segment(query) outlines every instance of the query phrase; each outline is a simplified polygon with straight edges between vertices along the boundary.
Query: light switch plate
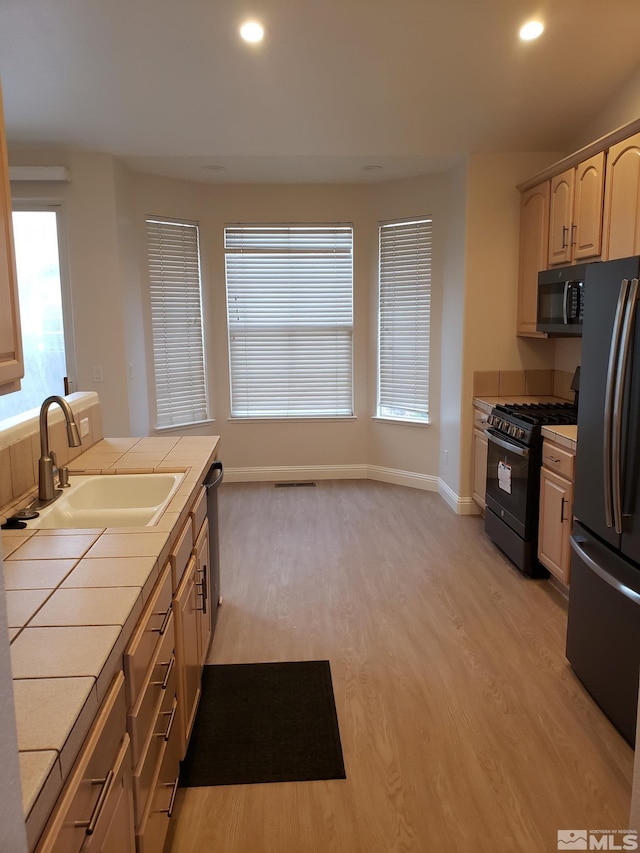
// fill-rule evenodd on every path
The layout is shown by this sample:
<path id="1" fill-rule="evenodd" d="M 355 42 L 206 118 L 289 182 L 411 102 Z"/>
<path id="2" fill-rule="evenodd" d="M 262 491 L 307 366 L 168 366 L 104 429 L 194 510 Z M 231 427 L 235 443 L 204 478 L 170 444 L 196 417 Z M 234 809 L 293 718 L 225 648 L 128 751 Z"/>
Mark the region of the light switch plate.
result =
<path id="1" fill-rule="evenodd" d="M 80 433 L 81 437 L 86 437 L 89 433 L 89 418 L 84 418 L 80 420 Z"/>

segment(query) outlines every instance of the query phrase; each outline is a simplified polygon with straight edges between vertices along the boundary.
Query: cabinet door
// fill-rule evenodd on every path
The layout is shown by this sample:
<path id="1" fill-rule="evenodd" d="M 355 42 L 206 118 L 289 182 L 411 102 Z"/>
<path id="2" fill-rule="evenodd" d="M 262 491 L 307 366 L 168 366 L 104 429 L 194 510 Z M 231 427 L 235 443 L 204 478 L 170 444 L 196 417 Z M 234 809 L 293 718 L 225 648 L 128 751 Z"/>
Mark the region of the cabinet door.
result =
<path id="1" fill-rule="evenodd" d="M 176 630 L 176 659 L 178 675 L 178 707 L 182 745 L 180 759 L 184 758 L 200 696 L 200 657 L 198 631 L 198 600 L 196 583 L 198 578 L 196 558 L 193 554 L 188 564 L 180 585 L 176 593 L 174 610 Z"/>
<path id="2" fill-rule="evenodd" d="M 557 264 L 568 264 L 571 260 L 571 238 L 573 215 L 573 206 L 575 179 L 575 170 L 572 168 L 556 176 L 551 179 L 549 229 L 549 241 L 548 260 L 549 266 Z"/>
<path id="3" fill-rule="evenodd" d="M 597 257 L 601 254 L 602 240 L 603 202 L 605 170 L 605 152 L 600 152 L 577 166 L 575 176 L 574 214 L 571 229 L 572 258 L 576 261 Z"/>
<path id="4" fill-rule="evenodd" d="M 0 91 L 0 304 L 2 308 L 0 312 L 0 395 L 20 389 L 20 379 L 24 374 L 16 271 L 13 238 L 11 201 L 7 154 L 2 107 L 2 99 Z"/>
<path id="5" fill-rule="evenodd" d="M 217 606 L 217 600 L 213 601 L 214 590 L 212 589 L 209 553 L 209 540 L 208 523 L 205 519 L 196 542 L 196 552 L 198 576 L 198 581 L 196 586 L 198 603 L 199 652 L 200 666 L 204 666 L 210 645 L 212 630 L 212 608 Z"/>
<path id="6" fill-rule="evenodd" d="M 134 835 L 130 740 L 125 731 L 125 701 L 124 678 L 121 672 L 115 676 L 65 785 L 37 847 L 37 853 L 72 853 L 81 849 L 130 852 L 135 849 Z"/>
<path id="7" fill-rule="evenodd" d="M 538 557 L 541 563 L 565 584 L 569 584 L 571 519 L 573 496 L 573 487 L 571 482 L 542 467 L 541 472 L 540 495 L 540 514 L 538 548 Z"/>
<path id="8" fill-rule="evenodd" d="M 608 259 L 622 258 L 640 254 L 640 134 L 636 134 L 611 147 L 608 152 L 605 188 L 604 220 L 603 231 L 604 237 L 603 258 Z"/>
<path id="9" fill-rule="evenodd" d="M 473 435 L 473 473 L 472 496 L 475 502 L 483 509 L 485 508 L 485 499 L 487 468 L 488 448 L 488 439 L 482 431 L 478 430 L 474 430 Z"/>
<path id="10" fill-rule="evenodd" d="M 547 337 L 544 333 L 536 332 L 537 304 L 537 286 L 538 272 L 547 268 L 547 253 L 548 249 L 550 182 L 547 181 L 521 194 L 521 207 L 519 255 L 519 280 L 517 334 L 522 336 Z"/>

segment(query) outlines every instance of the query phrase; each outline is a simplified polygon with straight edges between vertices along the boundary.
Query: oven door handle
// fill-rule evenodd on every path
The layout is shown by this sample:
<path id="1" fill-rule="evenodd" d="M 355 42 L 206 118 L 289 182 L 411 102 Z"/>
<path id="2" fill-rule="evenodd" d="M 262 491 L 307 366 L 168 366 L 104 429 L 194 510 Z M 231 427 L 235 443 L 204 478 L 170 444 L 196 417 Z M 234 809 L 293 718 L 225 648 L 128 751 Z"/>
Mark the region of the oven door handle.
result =
<path id="1" fill-rule="evenodd" d="M 484 432 L 488 439 L 507 451 L 511 452 L 520 457 L 525 458 L 529 458 L 529 449 L 510 442 L 500 437 L 495 431 L 488 427 Z"/>

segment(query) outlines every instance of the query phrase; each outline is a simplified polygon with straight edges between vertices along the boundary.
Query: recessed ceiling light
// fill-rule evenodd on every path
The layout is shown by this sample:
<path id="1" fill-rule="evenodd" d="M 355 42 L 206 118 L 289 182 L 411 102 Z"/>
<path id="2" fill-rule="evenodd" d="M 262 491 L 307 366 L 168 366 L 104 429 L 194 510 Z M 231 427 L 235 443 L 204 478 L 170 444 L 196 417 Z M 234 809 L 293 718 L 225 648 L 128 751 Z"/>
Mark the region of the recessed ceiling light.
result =
<path id="1" fill-rule="evenodd" d="M 541 21 L 533 20 L 524 24 L 519 31 L 520 38 L 523 40 L 532 40 L 537 38 L 542 34 L 544 27 Z"/>
<path id="2" fill-rule="evenodd" d="M 362 169 L 366 171 L 373 171 L 380 170 L 384 167 L 380 166 L 382 165 L 374 164 L 363 165 Z"/>
<path id="3" fill-rule="evenodd" d="M 263 38 L 264 34 L 264 29 L 257 21 L 247 21 L 240 27 L 240 34 L 245 41 L 252 43 L 260 42 Z"/>

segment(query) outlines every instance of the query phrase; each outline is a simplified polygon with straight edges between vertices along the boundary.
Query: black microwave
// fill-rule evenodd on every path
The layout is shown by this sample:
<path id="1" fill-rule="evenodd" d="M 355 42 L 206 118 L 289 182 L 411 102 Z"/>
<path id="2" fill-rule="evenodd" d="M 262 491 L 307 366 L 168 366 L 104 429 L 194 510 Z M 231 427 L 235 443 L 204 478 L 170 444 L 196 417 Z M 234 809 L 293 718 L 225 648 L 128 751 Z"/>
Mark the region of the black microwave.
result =
<path id="1" fill-rule="evenodd" d="M 584 283 L 587 264 L 583 264 L 543 271 L 538 274 L 537 310 L 536 330 L 550 335 L 581 336 L 584 310 Z"/>

